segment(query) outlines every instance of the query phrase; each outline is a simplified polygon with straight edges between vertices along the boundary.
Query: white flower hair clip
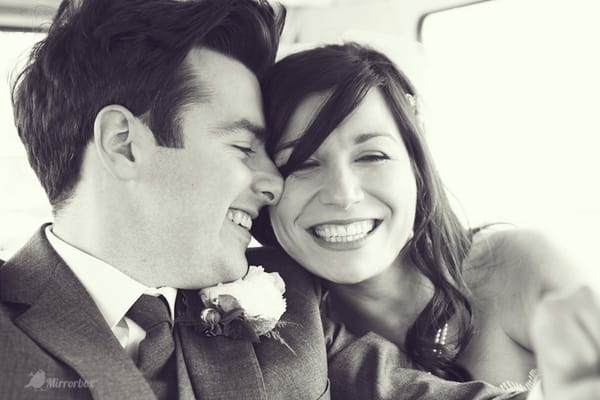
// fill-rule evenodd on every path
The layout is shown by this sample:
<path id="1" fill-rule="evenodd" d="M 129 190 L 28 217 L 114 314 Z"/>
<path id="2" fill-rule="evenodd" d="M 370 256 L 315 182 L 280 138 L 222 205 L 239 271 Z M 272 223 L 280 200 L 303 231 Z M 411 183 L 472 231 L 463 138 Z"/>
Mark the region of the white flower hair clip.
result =
<path id="1" fill-rule="evenodd" d="M 417 100 L 414 95 L 413 95 L 409 93 L 405 93 L 405 97 L 410 105 L 412 110 L 415 115 L 418 115 L 418 105 Z"/>

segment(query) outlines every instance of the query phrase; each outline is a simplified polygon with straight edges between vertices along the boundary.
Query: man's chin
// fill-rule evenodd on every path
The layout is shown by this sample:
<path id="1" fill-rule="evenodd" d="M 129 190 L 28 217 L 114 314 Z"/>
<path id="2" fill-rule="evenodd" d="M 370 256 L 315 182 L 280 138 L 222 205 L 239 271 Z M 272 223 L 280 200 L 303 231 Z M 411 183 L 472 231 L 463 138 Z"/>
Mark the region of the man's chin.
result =
<path id="1" fill-rule="evenodd" d="M 200 289 L 217 285 L 217 284 L 231 282 L 243 278 L 246 274 L 248 270 L 248 265 L 245 255 L 241 255 L 238 257 L 228 257 L 225 259 L 211 263 L 213 265 L 203 265 L 201 269 L 202 273 L 192 276 L 188 276 L 188 279 L 182 283 L 181 289 Z"/>
<path id="2" fill-rule="evenodd" d="M 228 260 L 230 261 L 227 266 L 227 268 L 222 271 L 223 277 L 226 279 L 222 282 L 228 282 L 237 280 L 243 278 L 246 274 L 248 270 L 248 263 L 244 253 L 233 260 Z"/>

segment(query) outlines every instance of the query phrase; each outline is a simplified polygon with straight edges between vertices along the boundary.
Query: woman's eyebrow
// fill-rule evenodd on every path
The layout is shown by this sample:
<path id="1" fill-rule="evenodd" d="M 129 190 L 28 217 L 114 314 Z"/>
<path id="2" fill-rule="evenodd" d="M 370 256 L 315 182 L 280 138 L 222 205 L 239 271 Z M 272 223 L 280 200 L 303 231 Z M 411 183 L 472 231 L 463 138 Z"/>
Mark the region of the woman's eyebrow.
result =
<path id="1" fill-rule="evenodd" d="M 389 134 L 377 132 L 373 132 L 369 133 L 365 133 L 357 135 L 354 139 L 354 144 L 359 144 L 364 143 L 374 138 L 380 137 L 391 138 Z"/>

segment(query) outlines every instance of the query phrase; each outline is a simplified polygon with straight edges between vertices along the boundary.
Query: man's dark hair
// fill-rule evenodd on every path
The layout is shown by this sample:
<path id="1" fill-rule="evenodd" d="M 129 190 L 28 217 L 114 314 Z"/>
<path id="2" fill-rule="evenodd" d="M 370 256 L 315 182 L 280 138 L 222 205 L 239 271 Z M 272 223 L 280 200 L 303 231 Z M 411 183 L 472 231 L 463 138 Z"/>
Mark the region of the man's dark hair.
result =
<path id="1" fill-rule="evenodd" d="M 159 145 L 173 147 L 183 147 L 179 124 L 179 111 L 186 105 L 205 100 L 198 89 L 198 79 L 192 76 L 183 60 L 193 47 L 207 47 L 240 61 L 260 79 L 264 72 L 274 61 L 284 19 L 284 9 L 278 16 L 265 0 L 64 0 L 59 7 L 47 36 L 33 48 L 28 65 L 17 76 L 12 87 L 12 100 L 18 133 L 26 149 L 29 161 L 46 192 L 55 213 L 69 199 L 78 181 L 85 147 L 93 136 L 93 126 L 96 115 L 104 107 L 111 104 L 120 104 L 142 119 L 153 132 Z"/>

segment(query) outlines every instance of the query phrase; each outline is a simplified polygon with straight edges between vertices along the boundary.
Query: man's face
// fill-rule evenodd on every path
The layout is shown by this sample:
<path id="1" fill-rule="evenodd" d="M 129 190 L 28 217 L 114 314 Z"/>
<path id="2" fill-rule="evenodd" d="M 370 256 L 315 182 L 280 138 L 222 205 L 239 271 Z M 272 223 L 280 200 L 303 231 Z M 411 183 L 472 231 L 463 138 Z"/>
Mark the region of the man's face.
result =
<path id="1" fill-rule="evenodd" d="M 184 144 L 183 148 L 166 148 L 157 146 L 147 165 L 138 201 L 145 210 L 147 219 L 156 239 L 149 253 L 164 261 L 157 272 L 168 285 L 183 288 L 194 288 L 210 286 L 219 282 L 235 280 L 243 276 L 247 269 L 245 251 L 250 241 L 250 225 L 262 206 L 277 202 L 281 193 L 282 182 L 278 172 L 266 154 L 262 142 L 256 134 L 264 128 L 260 87 L 254 74 L 239 62 L 217 52 L 203 48 L 191 50 L 186 61 L 202 84 L 201 89 L 207 95 L 204 103 L 186 106 L 179 117 Z"/>

